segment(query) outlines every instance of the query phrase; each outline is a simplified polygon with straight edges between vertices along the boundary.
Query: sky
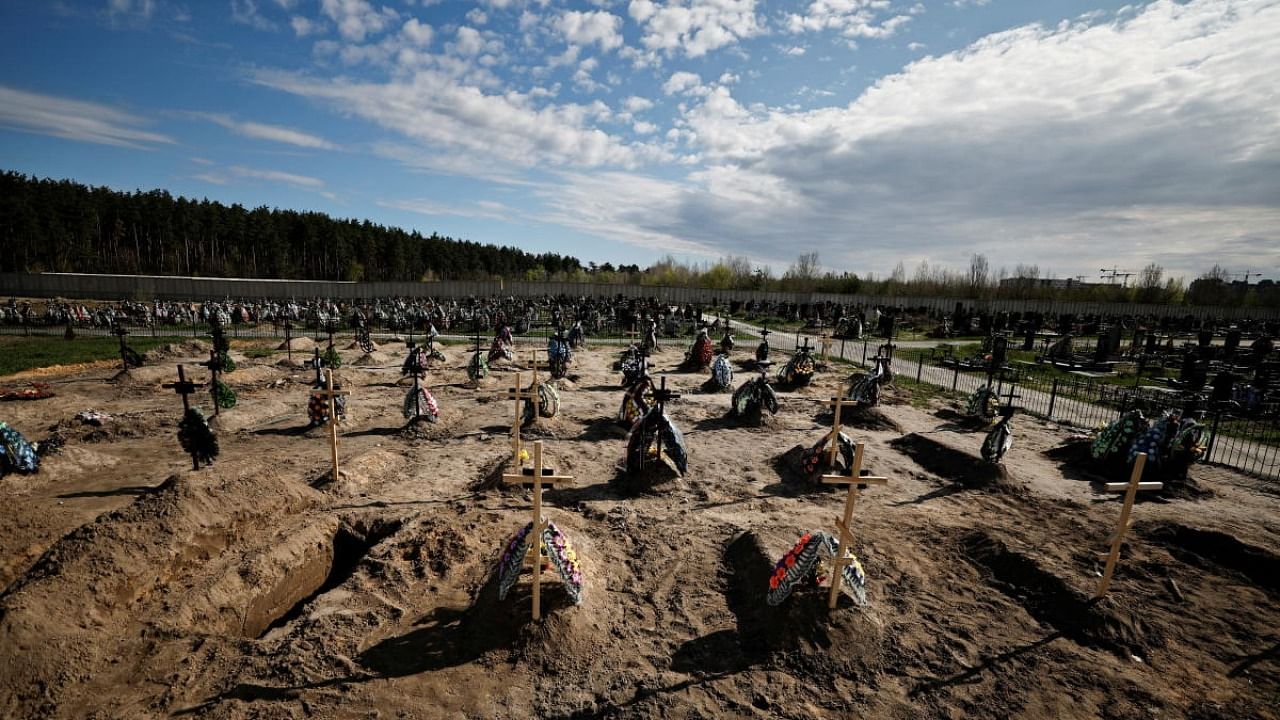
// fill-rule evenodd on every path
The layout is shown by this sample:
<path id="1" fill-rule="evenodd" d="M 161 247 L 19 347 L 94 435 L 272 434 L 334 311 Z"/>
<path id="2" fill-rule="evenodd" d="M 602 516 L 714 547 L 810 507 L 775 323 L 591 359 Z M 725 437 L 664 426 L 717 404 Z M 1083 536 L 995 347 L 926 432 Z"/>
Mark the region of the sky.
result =
<path id="1" fill-rule="evenodd" d="M 922 265 L 964 269 L 974 253 L 986 254 L 992 270 L 1035 264 L 1043 276 L 1098 278 L 1101 268 L 1140 269 L 1152 261 L 1189 280 L 1214 265 L 1280 279 L 1280 0 L 1203 0 L 1124 3 L 1105 0 L 819 0 L 796 2 L 741 0 L 385 0 L 5 0 L 0 6 L 0 168 L 128 190 L 162 188 L 179 195 L 245 205 L 309 210 L 461 238 L 578 256 L 583 262 L 648 265 L 667 254 L 699 264 L 734 254 L 781 272 L 802 253 L 817 252 L 823 269 L 884 277 L 901 261 L 909 277 Z"/>

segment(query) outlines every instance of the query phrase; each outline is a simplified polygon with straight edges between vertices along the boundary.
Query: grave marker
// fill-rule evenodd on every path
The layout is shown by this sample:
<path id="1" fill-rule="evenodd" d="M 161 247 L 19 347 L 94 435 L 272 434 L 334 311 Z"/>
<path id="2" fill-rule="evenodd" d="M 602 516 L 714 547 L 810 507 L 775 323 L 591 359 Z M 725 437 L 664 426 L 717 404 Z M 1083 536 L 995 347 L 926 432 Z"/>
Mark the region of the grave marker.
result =
<path id="1" fill-rule="evenodd" d="M 547 528 L 547 523 L 542 516 L 542 493 L 545 485 L 555 486 L 559 484 L 566 484 L 574 480 L 573 476 L 556 475 L 554 470 L 543 467 L 543 441 L 534 441 L 533 466 L 530 468 L 521 468 L 521 472 L 502 475 L 503 481 L 508 484 L 526 484 L 531 486 L 532 496 L 532 528 L 530 533 L 533 538 L 530 549 L 534 556 L 532 572 L 532 616 L 535 621 L 541 619 L 540 596 L 542 565 L 543 533 Z"/>
<path id="2" fill-rule="evenodd" d="M 857 559 L 852 553 L 853 538 L 850 526 L 857 497 L 861 490 L 870 485 L 887 485 L 889 478 L 873 476 L 864 476 L 860 474 L 865 443 L 858 443 L 855 448 L 854 460 L 849 475 L 837 474 L 822 475 L 821 482 L 830 485 L 844 485 L 847 489 L 847 493 L 842 518 L 837 524 L 839 531 L 839 538 L 836 551 L 832 560 L 833 567 L 831 573 L 828 606 L 831 610 L 836 608 L 843 579 L 843 569 Z"/>
<path id="3" fill-rule="evenodd" d="M 195 393 L 199 388 L 203 387 L 203 383 L 196 383 L 186 379 L 184 366 L 180 364 L 177 366 L 179 378 L 178 382 L 162 384 L 162 388 L 168 389 L 172 389 L 181 396 L 184 410 L 184 418 L 187 411 L 191 409 L 189 400 L 189 396 Z M 197 452 L 192 452 L 193 470 L 199 470 L 199 458 Z"/>
<path id="4" fill-rule="evenodd" d="M 837 397 L 831 399 L 830 404 L 833 409 L 833 422 L 830 437 L 830 446 L 828 459 L 829 467 L 833 469 L 837 467 L 836 460 L 838 449 L 843 407 L 857 405 L 856 401 L 845 399 L 842 387 L 840 393 Z"/>
<path id="5" fill-rule="evenodd" d="M 833 343 L 833 341 L 828 333 L 821 336 L 821 351 L 820 355 L 823 367 L 827 366 L 829 359 L 828 355 Z"/>
<path id="6" fill-rule="evenodd" d="M 520 371 L 515 372 L 515 387 L 509 391 L 507 399 L 514 400 L 514 415 L 512 429 L 513 464 L 517 467 L 523 467 L 523 462 L 520 456 L 522 447 L 521 442 L 521 429 L 523 410 L 522 401 L 527 400 L 533 403 L 534 417 L 538 415 L 540 402 L 536 386 L 536 381 L 527 394 L 522 391 Z"/>
<path id="7" fill-rule="evenodd" d="M 1137 453 L 1130 479 L 1125 483 L 1107 483 L 1104 488 L 1108 492 L 1124 492 L 1125 494 L 1121 513 L 1117 523 L 1116 530 L 1111 539 L 1111 547 L 1096 597 L 1101 598 L 1107 593 L 1119 559 L 1120 550 L 1125 536 L 1131 524 L 1130 516 L 1137 492 L 1163 489 L 1163 482 L 1142 482 L 1141 479 L 1147 459 L 1147 453 Z"/>
<path id="8" fill-rule="evenodd" d="M 326 398 L 328 406 L 328 415 L 329 441 L 331 450 L 332 470 L 332 477 L 335 482 L 340 478 L 340 471 L 338 453 L 338 441 L 337 428 L 338 420 L 336 412 L 336 398 L 349 395 L 348 391 L 334 389 L 332 369 L 326 369 L 325 375 L 326 379 L 326 389 L 311 392 L 316 395 Z"/>

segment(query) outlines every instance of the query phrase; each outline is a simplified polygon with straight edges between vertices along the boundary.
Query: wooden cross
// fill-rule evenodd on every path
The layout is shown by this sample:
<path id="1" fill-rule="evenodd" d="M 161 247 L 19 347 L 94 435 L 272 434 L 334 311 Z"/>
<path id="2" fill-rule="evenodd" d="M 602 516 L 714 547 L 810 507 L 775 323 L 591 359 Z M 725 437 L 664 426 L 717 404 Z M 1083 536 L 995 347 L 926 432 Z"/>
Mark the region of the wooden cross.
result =
<path id="1" fill-rule="evenodd" d="M 537 360 L 538 350 L 534 349 L 532 352 L 532 361 L 531 365 L 533 376 L 532 383 L 535 388 L 539 381 L 538 373 L 539 365 Z"/>
<path id="2" fill-rule="evenodd" d="M 527 393 L 522 390 L 520 371 L 515 372 L 515 387 L 509 391 L 507 399 L 515 401 L 512 434 L 513 461 L 517 467 L 524 465 L 520 458 L 521 446 L 521 439 L 522 401 L 529 400 L 533 405 L 535 419 L 540 411 L 540 401 L 535 382 Z"/>
<path id="3" fill-rule="evenodd" d="M 292 338 L 292 323 L 290 319 L 286 318 L 284 324 L 284 333 L 287 353 L 287 357 L 291 362 L 292 356 L 291 357 L 292 346 L 291 342 Z"/>
<path id="4" fill-rule="evenodd" d="M 632 324 L 631 329 L 622 333 L 626 336 L 630 338 L 632 344 L 638 344 L 640 334 L 635 324 Z"/>
<path id="5" fill-rule="evenodd" d="M 542 493 L 545 485 L 567 484 L 573 480 L 573 476 L 556 475 L 553 469 L 545 468 L 543 464 L 543 441 L 534 441 L 533 466 L 529 468 L 521 468 L 519 473 L 503 474 L 503 483 L 529 485 L 532 491 L 532 535 L 531 550 L 534 555 L 532 573 L 532 615 L 534 620 L 539 620 L 541 616 L 540 601 L 540 582 L 542 570 L 542 554 L 543 544 L 542 535 L 547 526 L 542 514 Z"/>
<path id="6" fill-rule="evenodd" d="M 839 529 L 839 539 L 832 567 L 828 603 L 830 609 L 836 608 L 843 579 L 843 569 L 855 560 L 852 552 L 853 538 L 850 526 L 856 500 L 861 490 L 870 485 L 887 485 L 889 478 L 861 475 L 861 467 L 864 449 L 864 443 L 857 443 L 853 463 L 849 474 L 828 474 L 821 477 L 822 483 L 832 485 L 843 485 L 848 488 L 842 518 L 837 524 Z"/>
<path id="7" fill-rule="evenodd" d="M 821 356 L 824 366 L 828 361 L 828 353 L 833 344 L 833 342 L 829 334 L 823 334 L 821 337 Z"/>
<path id="8" fill-rule="evenodd" d="M 326 389 L 313 392 L 318 395 L 327 398 L 328 408 L 328 416 L 329 440 L 331 449 L 332 471 L 333 481 L 338 481 L 340 474 L 338 455 L 338 439 L 337 428 L 338 420 L 336 410 L 336 398 L 349 395 L 347 391 L 334 389 L 334 374 L 332 369 L 326 369 Z"/>
<path id="9" fill-rule="evenodd" d="M 175 383 L 166 383 L 161 386 L 166 389 L 173 389 L 176 393 L 181 395 L 184 409 L 184 414 L 190 410 L 189 396 L 195 393 L 203 384 L 186 380 L 184 366 L 180 364 L 177 365 L 179 380 Z M 193 469 L 199 470 L 199 462 L 198 453 L 192 452 Z"/>
<path id="10" fill-rule="evenodd" d="M 1108 492 L 1125 492 L 1122 510 L 1114 534 L 1111 539 L 1111 546 L 1097 594 L 1098 599 L 1104 596 L 1108 590 L 1118 561 L 1123 540 L 1131 524 L 1130 516 L 1137 492 L 1163 489 L 1163 482 L 1140 482 L 1147 459 L 1147 453 L 1137 453 L 1133 470 L 1129 481 L 1124 483 L 1107 483 L 1104 488 Z"/>
<path id="11" fill-rule="evenodd" d="M 829 467 L 833 470 L 837 467 L 836 461 L 842 418 L 843 407 L 857 405 L 856 401 L 844 398 L 844 391 L 842 387 L 837 397 L 831 399 L 830 404 L 833 409 L 833 423 L 830 436 Z"/>

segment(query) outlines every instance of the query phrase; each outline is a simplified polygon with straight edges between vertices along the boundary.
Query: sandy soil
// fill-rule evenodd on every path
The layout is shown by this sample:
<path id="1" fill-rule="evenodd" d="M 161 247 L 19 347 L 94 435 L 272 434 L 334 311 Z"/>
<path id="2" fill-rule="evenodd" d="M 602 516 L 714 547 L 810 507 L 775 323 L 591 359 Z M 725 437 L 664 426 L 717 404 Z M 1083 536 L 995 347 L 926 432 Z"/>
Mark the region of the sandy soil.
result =
<path id="1" fill-rule="evenodd" d="M 1119 506 L 1083 473 L 1044 454 L 1069 435 L 1063 428 L 1020 417 L 1004 473 L 978 470 L 981 433 L 957 421 L 953 406 L 913 406 L 900 391 L 874 413 L 848 413 L 851 434 L 867 443 L 866 466 L 892 482 L 863 493 L 855 519 L 856 549 L 868 576 L 869 605 L 827 611 L 817 592 L 798 593 L 778 609 L 763 602 L 771 565 L 805 530 L 833 530 L 844 496 L 786 483 L 788 451 L 819 439 L 841 374 L 820 373 L 814 387 L 781 394 L 781 412 L 756 429 L 725 419 L 729 394 L 701 392 L 705 374 L 670 373 L 668 383 L 685 394 L 669 410 L 687 437 L 689 474 L 638 494 L 619 487 L 625 435 L 610 422 L 621 398 L 613 348 L 581 352 L 561 390 L 562 413 L 534 429 L 557 472 L 576 476 L 575 485 L 546 492 L 546 513 L 573 541 L 584 564 L 582 604 L 572 606 L 546 573 L 543 622 L 531 623 L 529 575 L 500 603 L 492 571 L 504 541 L 529 518 L 529 493 L 494 486 L 509 455 L 511 368 L 498 368 L 475 389 L 466 383 L 463 352 L 454 349 L 429 377 L 443 423 L 405 431 L 400 417 L 399 349 L 386 345 L 368 356 L 346 349 L 341 377 L 352 393 L 340 444 L 345 476 L 332 483 L 324 432 L 303 427 L 310 372 L 272 358 L 246 359 L 227 377 L 240 402 L 217 420 L 223 454 L 213 467 L 193 473 L 174 436 L 181 403 L 158 385 L 174 378 L 181 347 L 122 377 L 104 366 L 42 372 L 56 398 L 0 405 L 1 417 L 37 440 L 58 429 L 68 444 L 35 475 L 0 479 L 0 714 L 7 718 L 529 718 L 851 717 L 1280 718 L 1280 498 L 1274 485 L 1218 468 L 1193 469 L 1204 496 L 1141 501 L 1111 596 L 1090 602 Z M 101 428 L 79 425 L 72 416 L 91 407 L 117 416 Z M 653 358 L 658 371 L 674 370 L 681 356 L 672 348 Z M 189 363 L 207 357 L 188 347 Z"/>

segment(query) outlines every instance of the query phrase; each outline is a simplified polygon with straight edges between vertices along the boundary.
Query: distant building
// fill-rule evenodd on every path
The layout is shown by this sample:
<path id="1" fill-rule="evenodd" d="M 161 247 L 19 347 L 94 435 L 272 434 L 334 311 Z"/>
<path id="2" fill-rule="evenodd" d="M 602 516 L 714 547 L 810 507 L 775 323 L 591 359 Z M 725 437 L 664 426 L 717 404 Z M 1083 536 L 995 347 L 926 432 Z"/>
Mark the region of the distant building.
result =
<path id="1" fill-rule="evenodd" d="M 1014 277 L 1000 280 L 1000 288 L 1035 288 L 1058 289 L 1088 288 L 1104 286 L 1104 283 L 1083 282 L 1075 279 L 1039 278 Z"/>

